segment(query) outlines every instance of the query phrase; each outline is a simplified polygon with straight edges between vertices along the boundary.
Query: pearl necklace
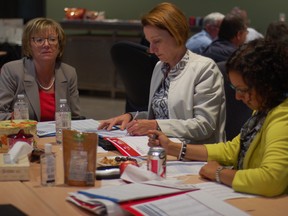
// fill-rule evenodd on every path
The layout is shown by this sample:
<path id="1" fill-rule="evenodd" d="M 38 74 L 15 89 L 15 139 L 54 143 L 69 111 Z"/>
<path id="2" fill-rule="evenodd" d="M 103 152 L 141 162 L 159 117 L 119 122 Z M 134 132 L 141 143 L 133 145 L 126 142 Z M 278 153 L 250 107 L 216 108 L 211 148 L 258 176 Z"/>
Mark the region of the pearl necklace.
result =
<path id="1" fill-rule="evenodd" d="M 42 86 L 38 80 L 37 78 L 37 82 L 41 89 L 46 90 L 44 91 L 49 91 L 52 87 L 54 84 L 55 80 L 55 76 L 54 76 L 51 81 L 51 84 L 47 87 Z"/>

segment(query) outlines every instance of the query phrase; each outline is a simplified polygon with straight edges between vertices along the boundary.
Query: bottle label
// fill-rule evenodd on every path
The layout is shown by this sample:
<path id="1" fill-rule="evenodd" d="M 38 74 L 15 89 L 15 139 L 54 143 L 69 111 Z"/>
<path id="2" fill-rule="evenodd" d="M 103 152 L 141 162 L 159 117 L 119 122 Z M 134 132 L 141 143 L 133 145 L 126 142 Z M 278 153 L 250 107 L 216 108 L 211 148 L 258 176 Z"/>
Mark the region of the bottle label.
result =
<path id="1" fill-rule="evenodd" d="M 14 108 L 14 119 L 18 120 L 23 119 L 29 119 L 29 116 L 28 107 L 16 107 L 18 108 Z"/>
<path id="2" fill-rule="evenodd" d="M 56 128 L 61 128 L 70 129 L 71 127 L 71 113 L 69 112 L 56 112 L 55 121 L 56 119 Z"/>
<path id="3" fill-rule="evenodd" d="M 55 171 L 56 163 L 55 158 L 53 154 L 45 155 L 45 153 L 41 159 L 41 166 L 42 172 L 41 170 L 42 185 L 44 185 L 55 184 L 55 180 L 56 176 L 55 177 L 56 169 Z"/>
<path id="4" fill-rule="evenodd" d="M 88 162 L 88 152 L 86 151 L 71 150 L 71 157 L 69 171 L 69 178 L 70 180 L 81 181 L 86 181 L 87 175 L 86 177 Z"/>

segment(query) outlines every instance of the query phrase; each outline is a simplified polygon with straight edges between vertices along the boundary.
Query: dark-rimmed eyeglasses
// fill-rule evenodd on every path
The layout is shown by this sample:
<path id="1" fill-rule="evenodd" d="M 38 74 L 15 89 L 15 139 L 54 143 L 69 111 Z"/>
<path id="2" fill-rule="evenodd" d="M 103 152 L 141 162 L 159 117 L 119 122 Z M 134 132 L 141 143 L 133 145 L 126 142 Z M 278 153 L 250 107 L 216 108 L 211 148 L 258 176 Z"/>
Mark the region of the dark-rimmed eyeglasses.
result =
<path id="1" fill-rule="evenodd" d="M 51 45 L 56 45 L 58 42 L 58 37 L 51 36 L 47 38 L 39 37 L 32 37 L 33 42 L 38 46 L 43 46 L 43 45 L 47 39 L 47 42 Z"/>
<path id="2" fill-rule="evenodd" d="M 249 92 L 250 92 L 250 88 L 249 87 L 245 88 L 240 88 L 236 87 L 231 84 L 230 83 L 230 87 L 234 90 L 235 90 L 236 93 L 243 95 Z"/>

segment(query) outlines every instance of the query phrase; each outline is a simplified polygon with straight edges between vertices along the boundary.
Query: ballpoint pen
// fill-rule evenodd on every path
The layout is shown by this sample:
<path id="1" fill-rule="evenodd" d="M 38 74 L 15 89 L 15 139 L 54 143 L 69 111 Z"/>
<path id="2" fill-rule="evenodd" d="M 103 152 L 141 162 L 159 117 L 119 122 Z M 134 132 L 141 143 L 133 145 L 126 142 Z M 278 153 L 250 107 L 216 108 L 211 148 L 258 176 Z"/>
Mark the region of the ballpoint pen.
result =
<path id="1" fill-rule="evenodd" d="M 132 120 L 132 121 L 136 119 L 139 113 L 139 111 L 137 111 Z"/>
<path id="2" fill-rule="evenodd" d="M 136 120 L 137 117 L 139 113 L 139 112 L 138 110 L 131 121 Z M 129 135 L 129 133 L 128 131 L 126 135 Z"/>

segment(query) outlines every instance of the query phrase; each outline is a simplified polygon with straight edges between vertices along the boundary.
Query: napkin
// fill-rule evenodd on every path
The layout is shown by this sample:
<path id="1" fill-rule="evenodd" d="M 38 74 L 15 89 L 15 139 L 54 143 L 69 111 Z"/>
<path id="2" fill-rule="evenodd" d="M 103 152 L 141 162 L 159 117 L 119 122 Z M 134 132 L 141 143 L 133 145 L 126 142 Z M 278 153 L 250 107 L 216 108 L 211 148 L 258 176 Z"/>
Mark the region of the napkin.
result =
<path id="1" fill-rule="evenodd" d="M 138 183 L 147 181 L 152 180 L 163 180 L 163 178 L 152 172 L 147 170 L 142 167 L 139 167 L 129 164 L 125 169 L 121 176 L 121 179 L 126 181 L 131 182 Z"/>
<path id="2" fill-rule="evenodd" d="M 9 151 L 8 153 L 10 156 L 11 162 L 13 163 L 17 163 L 19 159 L 25 156 L 25 157 L 30 153 L 32 152 L 33 148 L 31 145 L 26 142 L 22 141 L 17 141 Z"/>

